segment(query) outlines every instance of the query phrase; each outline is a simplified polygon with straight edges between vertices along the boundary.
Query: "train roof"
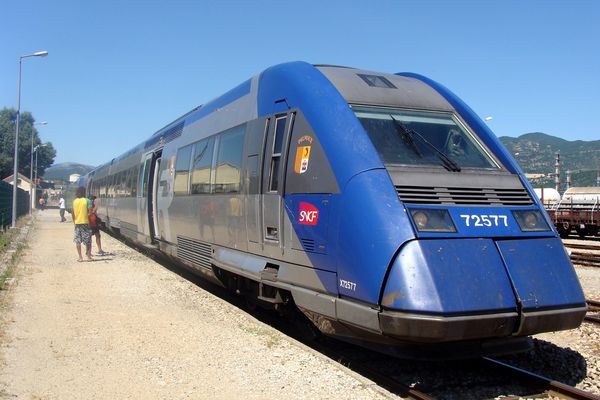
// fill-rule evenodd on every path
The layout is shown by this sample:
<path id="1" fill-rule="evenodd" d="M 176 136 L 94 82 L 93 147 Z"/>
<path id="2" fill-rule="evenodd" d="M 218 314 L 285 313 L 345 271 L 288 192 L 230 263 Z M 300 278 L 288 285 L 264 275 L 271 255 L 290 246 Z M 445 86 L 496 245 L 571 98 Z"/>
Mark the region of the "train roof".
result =
<path id="1" fill-rule="evenodd" d="M 323 73 L 342 95 L 348 103 L 412 108 L 432 110 L 452 111 L 455 109 L 436 90 L 421 80 L 409 75 L 384 73 L 346 67 L 317 65 L 316 68 Z"/>

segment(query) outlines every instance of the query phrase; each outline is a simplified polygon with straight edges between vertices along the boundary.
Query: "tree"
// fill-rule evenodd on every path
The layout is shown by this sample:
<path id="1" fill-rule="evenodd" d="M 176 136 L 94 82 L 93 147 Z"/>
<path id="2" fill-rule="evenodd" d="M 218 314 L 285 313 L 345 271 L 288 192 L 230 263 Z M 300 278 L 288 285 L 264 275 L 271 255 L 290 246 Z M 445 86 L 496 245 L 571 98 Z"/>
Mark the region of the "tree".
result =
<path id="1" fill-rule="evenodd" d="M 14 140 L 16 128 L 16 110 L 12 109 L 4 108 L 0 110 L 0 179 L 4 178 L 13 174 L 14 160 Z M 34 127 L 35 120 L 31 113 L 27 112 L 22 112 L 20 117 L 19 132 L 18 172 L 29 177 L 31 165 L 31 153 L 32 133 L 33 131 L 33 146 L 41 144 L 37 129 Z M 46 168 L 53 164 L 57 152 L 49 141 L 46 146 L 37 148 L 38 158 L 37 162 L 38 170 L 38 177 L 43 175 Z"/>

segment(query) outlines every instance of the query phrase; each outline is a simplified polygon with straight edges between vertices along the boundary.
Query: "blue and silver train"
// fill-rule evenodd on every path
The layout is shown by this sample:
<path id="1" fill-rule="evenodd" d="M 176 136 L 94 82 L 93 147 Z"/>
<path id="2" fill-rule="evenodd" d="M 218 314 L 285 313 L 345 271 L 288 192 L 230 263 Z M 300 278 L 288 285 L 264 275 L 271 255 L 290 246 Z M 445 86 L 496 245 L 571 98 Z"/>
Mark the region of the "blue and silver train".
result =
<path id="1" fill-rule="evenodd" d="M 92 171 L 84 179 L 89 192 L 98 197 L 98 214 L 107 228 L 163 254 L 203 276 L 272 308 L 297 307 L 323 333 L 367 346 L 397 348 L 443 344 L 456 349 L 465 346 L 486 354 L 521 347 L 527 335 L 578 327 L 586 312 L 584 294 L 558 235 L 518 165 L 478 116 L 448 89 L 426 77 L 410 73 L 390 74 L 343 67 L 292 62 L 271 67 L 217 98 L 174 121 L 131 150 Z"/>

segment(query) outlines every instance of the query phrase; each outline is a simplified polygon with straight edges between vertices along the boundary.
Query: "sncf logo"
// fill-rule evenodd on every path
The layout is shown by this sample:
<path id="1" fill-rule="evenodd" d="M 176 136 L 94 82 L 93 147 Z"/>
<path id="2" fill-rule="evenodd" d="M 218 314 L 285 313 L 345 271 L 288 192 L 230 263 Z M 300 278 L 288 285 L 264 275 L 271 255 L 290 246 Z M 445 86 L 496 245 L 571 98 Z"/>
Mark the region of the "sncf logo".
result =
<path id="1" fill-rule="evenodd" d="M 299 207 L 299 218 L 298 220 L 299 224 L 310 225 L 317 225 L 319 214 L 319 210 L 313 205 L 309 203 L 304 202 L 300 202 Z"/>

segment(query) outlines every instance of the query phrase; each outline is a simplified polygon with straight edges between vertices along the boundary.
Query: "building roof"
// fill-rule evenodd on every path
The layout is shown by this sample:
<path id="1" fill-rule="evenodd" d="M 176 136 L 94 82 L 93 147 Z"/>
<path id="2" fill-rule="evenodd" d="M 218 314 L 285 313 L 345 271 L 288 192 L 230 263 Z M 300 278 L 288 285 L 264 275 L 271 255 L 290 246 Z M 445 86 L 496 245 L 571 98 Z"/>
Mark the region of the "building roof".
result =
<path id="1" fill-rule="evenodd" d="M 20 179 L 23 181 L 27 182 L 28 184 L 31 183 L 29 177 L 22 175 L 24 174 L 18 173 L 18 179 Z M 13 180 L 13 175 L 15 174 L 11 174 L 11 175 L 4 178 L 3 181 L 12 184 Z"/>

